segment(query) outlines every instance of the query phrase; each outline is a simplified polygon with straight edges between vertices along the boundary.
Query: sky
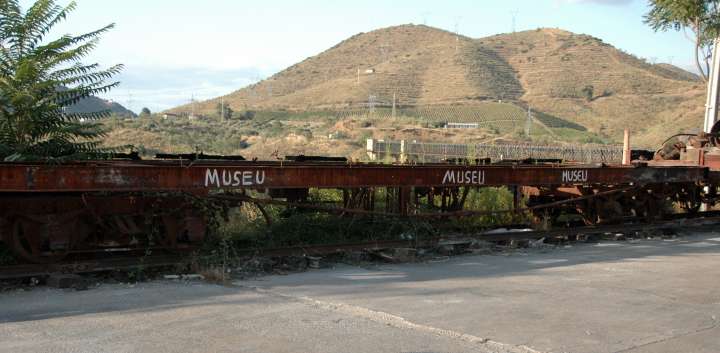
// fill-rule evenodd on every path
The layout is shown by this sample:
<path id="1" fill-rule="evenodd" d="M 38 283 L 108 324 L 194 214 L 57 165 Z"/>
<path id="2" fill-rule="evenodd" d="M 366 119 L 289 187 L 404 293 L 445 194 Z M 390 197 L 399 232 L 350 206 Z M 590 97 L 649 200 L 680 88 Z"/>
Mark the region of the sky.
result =
<path id="1" fill-rule="evenodd" d="M 595 36 L 612 45 L 653 62 L 667 62 L 693 71 L 693 45 L 682 32 L 656 33 L 641 21 L 647 10 L 647 0 L 398 0 L 394 1 L 368 0 L 266 0 L 258 1 L 236 0 L 76 0 L 78 7 L 65 22 L 57 26 L 56 35 L 85 33 L 113 22 L 117 26 L 104 36 L 96 51 L 86 59 L 107 66 L 121 62 L 126 67 L 118 79 L 122 84 L 106 96 L 137 112 L 144 106 L 158 112 L 188 102 L 193 98 L 201 100 L 229 93 L 273 74 L 308 57 L 316 55 L 355 34 L 389 26 L 412 23 L 433 26 L 476 38 L 503 33 L 549 27 Z M 28 7 L 33 0 L 22 0 L 21 4 Z M 56 0 L 62 6 L 70 0 Z"/>

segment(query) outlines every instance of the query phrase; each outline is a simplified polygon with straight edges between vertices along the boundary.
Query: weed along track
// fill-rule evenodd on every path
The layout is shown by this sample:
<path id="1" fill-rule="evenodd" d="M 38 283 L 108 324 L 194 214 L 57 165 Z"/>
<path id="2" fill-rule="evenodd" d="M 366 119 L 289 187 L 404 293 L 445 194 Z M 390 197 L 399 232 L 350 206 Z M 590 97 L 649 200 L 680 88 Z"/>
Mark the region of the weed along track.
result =
<path id="1" fill-rule="evenodd" d="M 315 256 L 341 255 L 351 253 L 364 253 L 370 258 L 375 257 L 384 261 L 403 261 L 403 257 L 396 258 L 385 253 L 392 253 L 394 249 L 421 249 L 432 252 L 445 244 L 453 244 L 457 247 L 450 250 L 457 254 L 465 252 L 476 240 L 488 244 L 507 245 L 514 242 L 531 241 L 542 239 L 543 243 L 552 244 L 586 240 L 590 238 L 599 239 L 606 237 L 642 238 L 649 232 L 672 232 L 691 229 L 702 230 L 717 226 L 720 222 L 720 212 L 704 212 L 685 217 L 668 217 L 675 218 L 652 222 L 626 221 L 621 224 L 589 226 L 536 231 L 524 230 L 507 230 L 500 232 L 489 231 L 478 234 L 459 234 L 452 236 L 423 237 L 414 239 L 394 240 L 378 240 L 353 243 L 338 243 L 268 248 L 242 248 L 233 250 L 232 259 L 215 260 L 213 264 L 217 267 L 221 261 L 247 261 L 253 258 L 279 258 L 279 263 L 283 262 L 282 258 L 295 257 L 306 258 L 308 262 L 315 261 Z M 0 266 L 0 280 L 31 278 L 41 278 L 53 275 L 98 273 L 113 271 L 151 271 L 162 268 L 185 271 L 200 265 L 202 255 L 187 256 L 171 255 L 161 253 L 136 255 L 128 254 L 122 255 L 95 253 L 91 256 L 75 256 L 55 263 L 37 264 L 17 264 Z"/>

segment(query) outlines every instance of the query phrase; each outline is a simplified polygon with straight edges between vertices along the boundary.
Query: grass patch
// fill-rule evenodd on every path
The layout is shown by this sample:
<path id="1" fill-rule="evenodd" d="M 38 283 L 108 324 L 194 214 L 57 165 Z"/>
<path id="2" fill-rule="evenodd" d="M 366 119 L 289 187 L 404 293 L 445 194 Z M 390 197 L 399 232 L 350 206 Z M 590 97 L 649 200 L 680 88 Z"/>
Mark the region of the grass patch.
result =
<path id="1" fill-rule="evenodd" d="M 579 124 L 563 119 L 557 117 L 549 114 L 538 111 L 534 111 L 533 114 L 534 117 L 541 122 L 546 126 L 552 128 L 559 128 L 576 130 L 581 131 L 587 131 L 587 128 Z"/>
<path id="2" fill-rule="evenodd" d="M 287 247 L 364 242 L 378 240 L 419 239 L 436 236 L 445 232 L 461 232 L 476 233 L 481 230 L 500 226 L 528 222 L 527 218 L 510 214 L 483 215 L 453 219 L 433 220 L 387 216 L 366 216 L 356 215 L 340 216 L 323 212 L 277 206 L 271 206 L 264 208 L 272 220 L 269 226 L 256 205 L 245 204 L 240 207 L 231 209 L 225 222 L 220 222 L 212 238 L 207 245 L 206 252 L 216 252 L 226 248 L 235 249 Z M 507 188 L 488 188 L 472 189 L 468 194 L 465 206 L 465 210 L 482 211 L 497 211 L 511 209 L 513 196 Z M 337 190 L 311 190 L 309 200 L 314 204 L 336 205 L 342 201 L 342 193 Z M 376 210 L 383 210 L 386 195 L 380 190 L 376 190 Z M 438 208 L 440 200 L 436 198 L 436 206 L 423 205 L 422 212 L 428 212 L 432 208 Z"/>

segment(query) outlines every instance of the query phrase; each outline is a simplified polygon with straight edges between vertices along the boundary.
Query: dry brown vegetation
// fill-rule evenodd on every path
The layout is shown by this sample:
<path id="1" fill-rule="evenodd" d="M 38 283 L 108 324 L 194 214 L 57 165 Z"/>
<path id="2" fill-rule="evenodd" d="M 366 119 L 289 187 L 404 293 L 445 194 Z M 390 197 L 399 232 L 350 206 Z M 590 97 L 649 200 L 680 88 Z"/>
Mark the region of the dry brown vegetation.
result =
<path id="1" fill-rule="evenodd" d="M 299 114 L 286 112 L 258 112 L 253 119 L 221 121 L 217 116 L 192 120 L 185 118 L 164 119 L 159 115 L 137 119 L 116 118 L 105 121 L 109 131 L 105 141 L 107 146 L 131 145 L 148 157 L 158 152 L 185 153 L 200 151 L 207 153 L 235 154 L 266 159 L 299 154 L 344 156 L 362 160 L 366 158 L 365 148 L 367 138 L 379 139 L 421 141 L 441 141 L 449 143 L 492 143 L 498 140 L 512 140 L 523 138 L 526 116 L 523 110 L 512 104 L 484 103 L 472 108 L 464 107 L 426 107 L 422 109 L 398 110 L 395 118 L 391 117 L 386 109 L 377 109 L 373 112 L 347 110 L 338 115 L 322 111 Z M 557 141 L 576 142 L 603 142 L 599 137 L 563 120 L 538 114 L 531 127 L 531 140 L 541 143 L 552 143 Z M 438 128 L 442 118 L 451 114 L 463 122 L 486 118 L 486 123 L 475 129 L 452 129 Z"/>

